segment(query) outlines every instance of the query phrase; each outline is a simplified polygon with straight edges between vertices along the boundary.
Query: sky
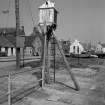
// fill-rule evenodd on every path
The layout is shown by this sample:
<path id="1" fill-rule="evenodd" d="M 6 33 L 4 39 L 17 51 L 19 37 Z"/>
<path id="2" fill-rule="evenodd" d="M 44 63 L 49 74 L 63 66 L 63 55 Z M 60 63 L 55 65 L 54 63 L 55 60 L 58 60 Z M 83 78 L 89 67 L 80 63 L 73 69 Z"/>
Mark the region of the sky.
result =
<path id="1" fill-rule="evenodd" d="M 105 41 L 105 0 L 55 0 L 55 4 L 56 7 L 59 12 L 58 17 L 58 25 L 56 31 L 56 35 L 58 38 L 59 39 L 65 39 L 65 40 L 69 39 L 73 41 L 73 40 L 77 39 L 82 42 L 89 42 L 96 43 L 100 41 L 104 43 Z M 34 21 L 34 22 L 37 26 L 39 18 L 39 12 L 38 7 L 42 5 L 45 1 L 46 0 L 20 0 L 20 19 L 21 25 L 24 25 L 25 29 L 26 35 L 29 35 L 32 31 L 34 26 L 32 20 L 32 16 Z M 15 25 L 15 16 L 14 1 L 16 0 L 10 0 L 10 7 L 9 4 L 9 0 L 0 0 L 0 27 L 14 27 Z M 10 11 L 9 14 L 3 14 L 2 11 L 8 9 L 8 7 Z"/>

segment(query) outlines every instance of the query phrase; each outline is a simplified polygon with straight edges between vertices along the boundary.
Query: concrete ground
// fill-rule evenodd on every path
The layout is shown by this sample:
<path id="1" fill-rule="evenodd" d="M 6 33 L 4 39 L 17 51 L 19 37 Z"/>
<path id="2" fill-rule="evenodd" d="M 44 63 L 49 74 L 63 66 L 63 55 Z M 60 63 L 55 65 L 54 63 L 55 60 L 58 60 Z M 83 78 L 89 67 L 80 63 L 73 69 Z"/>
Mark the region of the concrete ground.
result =
<path id="1" fill-rule="evenodd" d="M 3 58 L 1 59 L 0 60 L 0 76 L 7 74 L 9 72 L 16 71 L 14 70 L 18 71 L 20 70 L 16 70 L 16 61 L 13 60 L 16 58 Z M 27 63 L 31 61 L 39 61 L 39 58 L 37 57 L 26 57 L 26 60 L 25 58 L 24 63 Z M 23 61 L 21 61 L 21 66 L 23 63 Z M 3 61 L 5 62 L 2 62 Z"/>
<path id="2" fill-rule="evenodd" d="M 16 56 L 12 56 L 8 57 L 0 57 L 0 62 L 12 62 L 16 61 Z M 24 56 L 24 60 L 29 60 L 40 59 L 40 57 L 38 56 Z M 21 60 L 23 60 L 23 56 L 21 56 Z"/>

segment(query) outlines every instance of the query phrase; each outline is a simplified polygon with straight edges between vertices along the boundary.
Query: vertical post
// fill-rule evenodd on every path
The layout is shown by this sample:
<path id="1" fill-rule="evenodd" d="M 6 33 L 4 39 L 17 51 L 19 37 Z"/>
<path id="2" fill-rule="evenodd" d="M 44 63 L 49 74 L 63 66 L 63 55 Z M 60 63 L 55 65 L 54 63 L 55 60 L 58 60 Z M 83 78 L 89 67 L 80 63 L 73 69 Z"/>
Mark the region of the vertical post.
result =
<path id="1" fill-rule="evenodd" d="M 47 51 L 46 55 L 47 53 L 46 64 L 46 79 L 48 84 L 50 82 L 49 78 L 50 79 L 49 75 L 50 71 L 49 73 L 50 65 L 50 55 L 49 44 L 49 40 L 47 38 Z"/>
<path id="2" fill-rule="evenodd" d="M 49 71 L 50 65 L 49 52 L 49 41 L 47 37 L 47 34 L 46 37 L 46 52 L 45 65 L 45 82 L 49 84 L 50 82 L 50 78 Z"/>
<path id="3" fill-rule="evenodd" d="M 78 55 L 78 66 L 79 64 L 79 46 L 77 47 Z"/>
<path id="4" fill-rule="evenodd" d="M 50 69 L 50 47 L 51 49 L 50 45 L 50 41 L 48 41 L 48 69 Z"/>
<path id="5" fill-rule="evenodd" d="M 11 100 L 11 76 L 9 72 L 8 81 L 8 105 L 12 105 Z"/>
<path id="6" fill-rule="evenodd" d="M 16 16 L 16 42 L 17 42 L 17 39 L 19 37 L 19 30 L 20 30 L 20 18 L 19 18 L 19 0 L 15 0 L 15 16 Z M 16 66 L 17 68 L 20 68 L 20 48 L 19 47 L 17 47 L 17 45 L 16 45 Z M 18 44 L 16 43 L 16 44 Z"/>
<path id="7" fill-rule="evenodd" d="M 24 66 L 24 46 L 23 48 L 23 68 Z"/>
<path id="8" fill-rule="evenodd" d="M 54 48 L 53 52 L 54 51 L 53 55 L 54 53 L 53 57 L 54 55 L 54 84 L 55 82 L 55 39 L 53 35 L 53 40 Z"/>
<path id="9" fill-rule="evenodd" d="M 67 67 L 67 69 L 71 77 L 72 81 L 73 81 L 77 91 L 78 89 L 79 91 L 79 86 L 71 70 L 70 69 L 69 63 L 68 63 L 67 59 L 66 59 L 62 49 L 61 48 L 56 36 L 54 34 L 53 32 L 53 34 L 54 36 L 57 44 L 60 52 L 64 60 Z"/>
<path id="10" fill-rule="evenodd" d="M 44 40 L 44 53 L 43 62 L 42 75 L 42 87 L 44 87 L 45 79 L 45 71 L 46 61 L 45 63 L 46 57 L 46 35 L 45 33 Z"/>

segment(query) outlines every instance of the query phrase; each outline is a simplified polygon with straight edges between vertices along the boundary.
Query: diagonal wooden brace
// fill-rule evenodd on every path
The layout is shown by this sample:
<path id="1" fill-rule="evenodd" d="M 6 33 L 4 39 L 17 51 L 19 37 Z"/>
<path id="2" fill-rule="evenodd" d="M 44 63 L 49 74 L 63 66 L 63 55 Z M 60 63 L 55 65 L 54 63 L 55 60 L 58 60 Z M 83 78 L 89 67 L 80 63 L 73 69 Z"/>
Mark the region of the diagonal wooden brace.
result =
<path id="1" fill-rule="evenodd" d="M 53 31 L 53 34 L 57 43 L 57 45 L 62 56 L 67 67 L 67 71 L 68 71 L 70 75 L 72 80 L 74 83 L 76 90 L 78 91 L 80 88 L 72 72 L 68 62 L 63 52 L 62 48 L 61 48 L 56 36 L 55 35 Z"/>

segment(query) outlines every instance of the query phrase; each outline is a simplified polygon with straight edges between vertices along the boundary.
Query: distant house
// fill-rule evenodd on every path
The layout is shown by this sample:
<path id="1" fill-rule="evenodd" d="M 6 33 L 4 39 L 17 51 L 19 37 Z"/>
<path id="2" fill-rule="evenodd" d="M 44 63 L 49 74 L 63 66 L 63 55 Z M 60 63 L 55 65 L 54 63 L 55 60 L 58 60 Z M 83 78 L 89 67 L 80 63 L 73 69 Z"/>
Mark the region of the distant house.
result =
<path id="1" fill-rule="evenodd" d="M 32 56 L 33 54 L 33 53 L 32 50 L 33 52 L 32 46 L 32 42 L 34 38 L 32 37 L 34 36 L 25 36 L 25 47 L 24 51 L 25 55 L 29 55 Z"/>
<path id="2" fill-rule="evenodd" d="M 16 42 L 16 29 L 14 28 L 0 28 L 0 52 L 4 52 L 8 55 L 6 56 L 15 56 L 16 54 L 16 48 L 15 50 Z"/>
<path id="3" fill-rule="evenodd" d="M 6 52 L 7 54 L 7 56 L 15 56 L 16 54 L 16 29 L 14 28 L 0 28 L 0 51 L 2 52 Z M 41 35 L 37 27 L 34 27 L 33 31 L 29 36 L 25 36 L 25 42 L 24 51 L 24 55 L 32 56 L 33 55 L 38 55 L 40 56 L 42 52 L 40 44 L 40 39 L 39 41 L 38 36 L 36 39 L 36 35 L 39 36 L 37 35 L 41 36 Z M 20 31 L 19 32 L 20 35 L 25 35 L 24 28 L 25 27 L 21 27 Z M 20 48 L 21 55 L 23 55 L 23 48 Z M 58 50 L 58 48 L 56 44 L 56 49 Z M 56 51 L 57 54 L 59 52 L 57 51 Z"/>
<path id="4" fill-rule="evenodd" d="M 6 56 L 15 56 L 16 54 L 16 28 L 0 28 L 0 52 L 4 52 L 8 55 Z M 31 42 L 29 37 L 25 36 L 25 50 L 24 48 L 25 52 L 24 50 L 26 56 L 27 55 L 31 55 L 31 49 L 30 48 L 31 46 L 29 42 Z M 24 28 L 25 27 L 22 27 L 19 32 L 20 35 L 25 35 Z M 23 48 L 20 48 L 21 55 L 23 55 Z"/>
<path id="5" fill-rule="evenodd" d="M 96 52 L 103 53 L 105 53 L 105 43 L 103 43 L 103 44 L 99 42 L 96 47 Z"/>
<path id="6" fill-rule="evenodd" d="M 81 54 L 84 50 L 84 48 L 82 44 L 81 45 L 80 41 L 76 40 L 72 43 L 71 42 L 69 53 L 77 54 Z"/>
<path id="7" fill-rule="evenodd" d="M 15 55 L 16 54 L 15 51 L 15 46 L 9 41 L 7 40 L 9 39 L 4 38 L 6 37 L 0 36 L 0 52 L 6 52 L 7 56 Z"/>

